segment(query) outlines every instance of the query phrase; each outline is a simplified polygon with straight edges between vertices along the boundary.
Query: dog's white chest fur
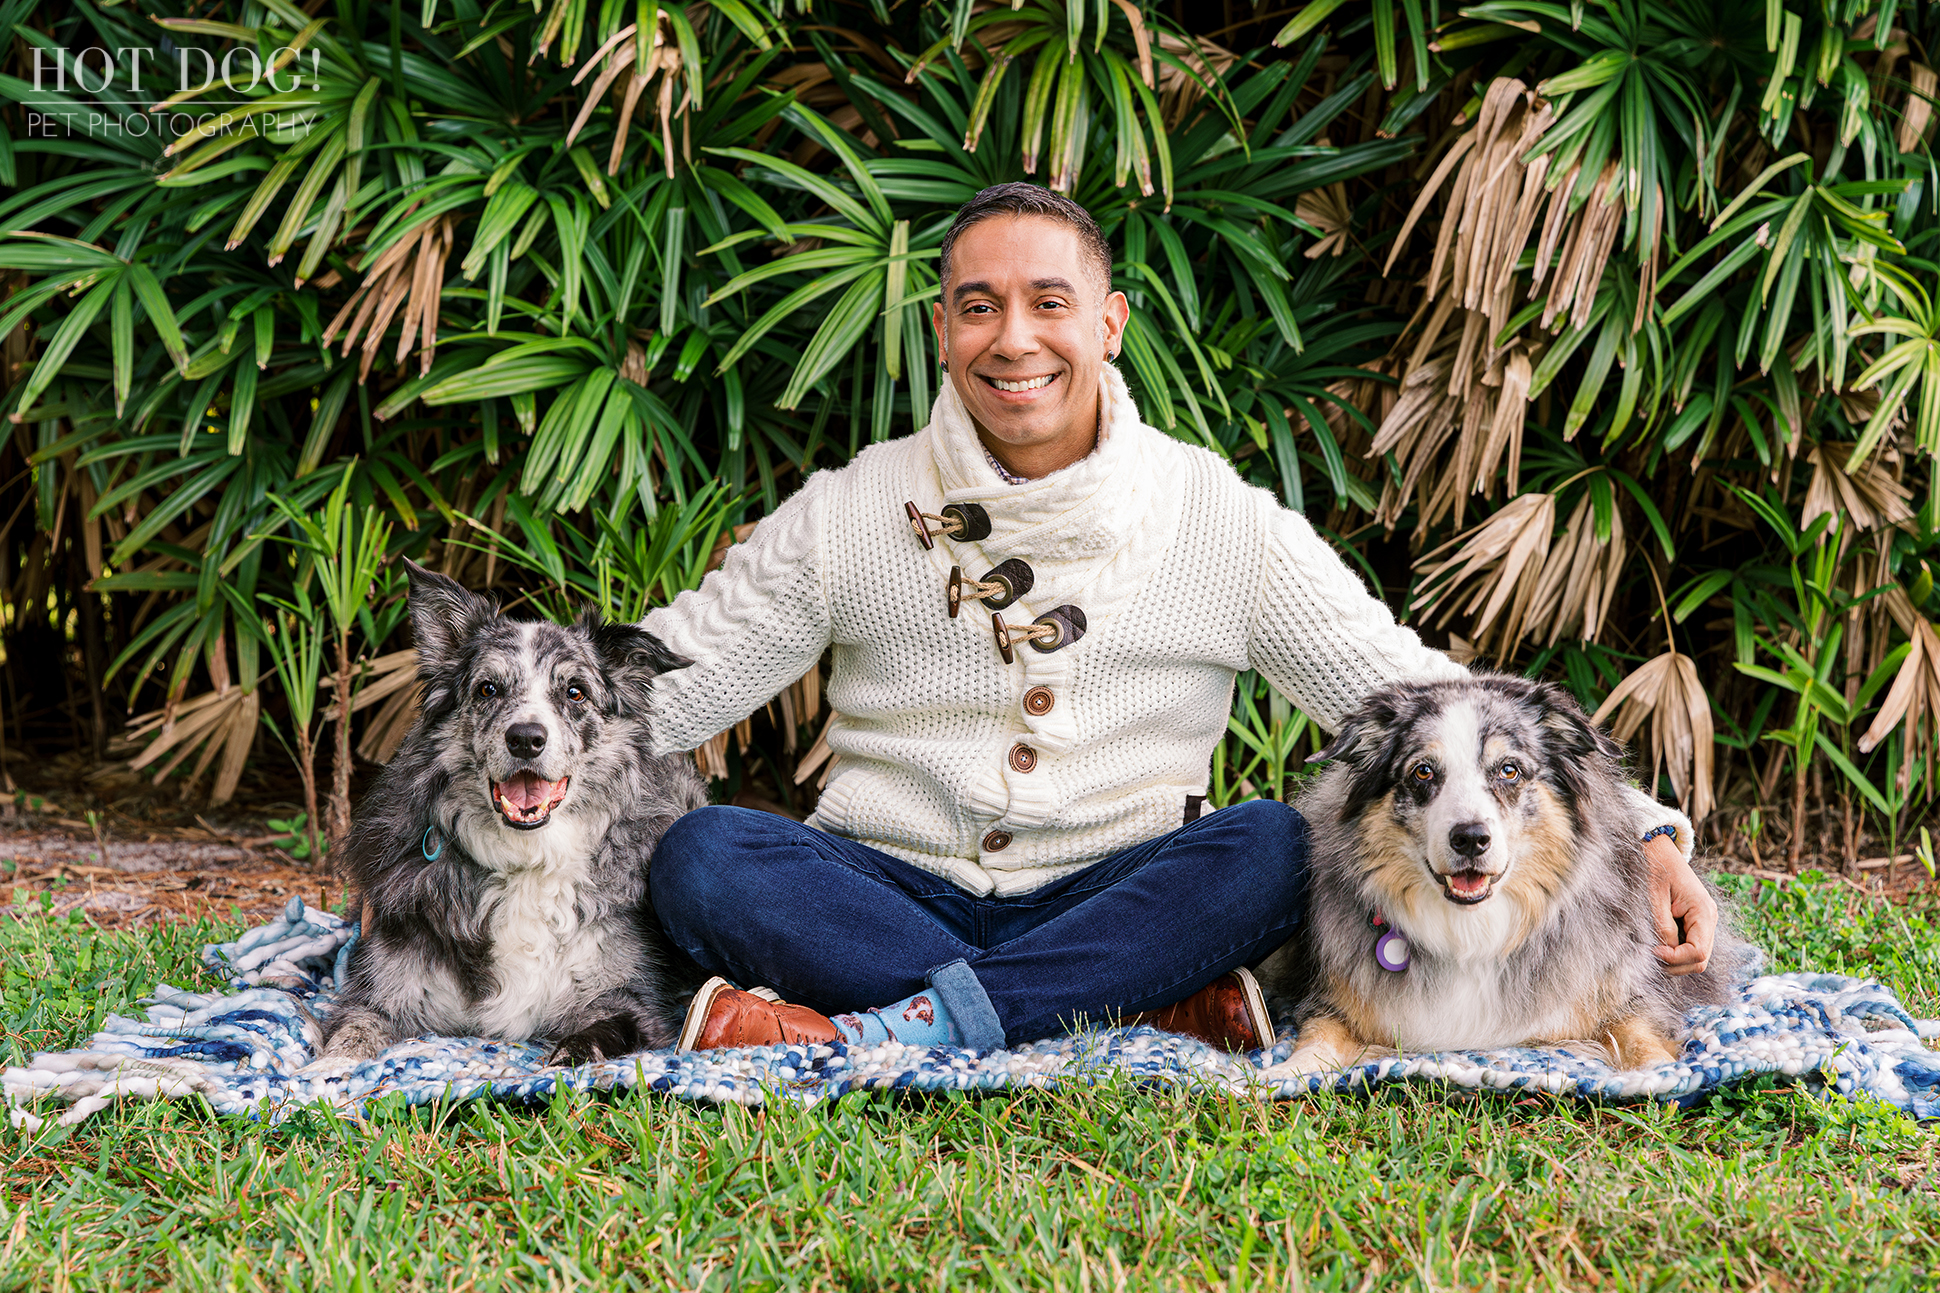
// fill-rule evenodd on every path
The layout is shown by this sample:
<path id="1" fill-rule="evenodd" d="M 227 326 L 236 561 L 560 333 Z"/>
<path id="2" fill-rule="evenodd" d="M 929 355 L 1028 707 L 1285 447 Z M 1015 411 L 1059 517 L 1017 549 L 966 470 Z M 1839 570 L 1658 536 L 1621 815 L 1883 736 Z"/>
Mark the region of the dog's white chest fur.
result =
<path id="1" fill-rule="evenodd" d="M 1376 1013 L 1389 1032 L 1371 1040 L 1408 1053 L 1466 1049 L 1486 1049 L 1527 1044 L 1537 1040 L 1561 1040 L 1581 1034 L 1581 1005 L 1575 1001 L 1551 1002 L 1531 1000 L 1524 985 L 1512 984 L 1500 963 L 1480 959 L 1454 965 L 1442 961 L 1433 971 L 1419 961 L 1404 973 L 1414 978 L 1375 1003 Z"/>
<path id="2" fill-rule="evenodd" d="M 492 943 L 491 969 L 495 988 L 467 1010 L 473 1031 L 520 1040 L 546 1031 L 547 1020 L 562 1016 L 568 1007 L 601 990 L 610 965 L 605 946 L 605 922 L 582 923 L 578 895 L 599 840 L 571 816 L 561 816 L 540 831 L 519 835 L 495 830 L 472 855 L 495 873 L 498 883 L 488 899 L 493 905 L 488 927 Z"/>

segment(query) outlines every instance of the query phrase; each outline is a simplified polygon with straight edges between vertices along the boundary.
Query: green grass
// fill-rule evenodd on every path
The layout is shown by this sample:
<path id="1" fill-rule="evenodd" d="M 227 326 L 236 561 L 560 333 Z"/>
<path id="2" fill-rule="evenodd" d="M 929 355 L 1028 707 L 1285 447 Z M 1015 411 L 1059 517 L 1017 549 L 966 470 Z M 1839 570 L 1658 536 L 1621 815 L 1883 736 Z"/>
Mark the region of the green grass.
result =
<path id="1" fill-rule="evenodd" d="M 430 1109 L 377 1106 L 362 1123 L 310 1112 L 272 1128 L 210 1116 L 196 1104 L 125 1105 L 74 1130 L 10 1134 L 0 1223 L 0 1288 L 452 1288 L 1121 1288 L 1933 1288 L 1940 1265 L 1940 1173 L 1934 1132 L 1887 1109 L 1753 1084 L 1688 1112 L 1396 1089 L 1373 1099 L 1326 1097 L 1285 1105 L 1147 1090 L 1120 1083 L 1082 1091 L 979 1098 L 848 1099 L 832 1109 L 708 1109 L 641 1097 L 564 1099 L 544 1109 L 472 1104 Z M 12 1051 L 70 1044 L 157 979 L 193 986 L 198 946 L 223 930 L 177 926 L 120 936 L 48 919 L 0 926 L 0 1012 Z M 1919 1012 L 1940 1013 L 1933 899 L 1895 909 L 1834 885 L 1803 884 L 1740 902 L 1743 924 L 1773 952 L 1773 966 L 1879 974 Z"/>

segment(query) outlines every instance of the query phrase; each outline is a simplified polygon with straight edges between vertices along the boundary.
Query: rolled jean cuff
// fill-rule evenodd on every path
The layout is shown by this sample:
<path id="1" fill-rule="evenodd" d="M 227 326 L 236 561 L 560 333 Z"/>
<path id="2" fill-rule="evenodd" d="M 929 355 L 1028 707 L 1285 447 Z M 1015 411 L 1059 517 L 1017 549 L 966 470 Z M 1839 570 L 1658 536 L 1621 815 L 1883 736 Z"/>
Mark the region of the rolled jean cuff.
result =
<path id="1" fill-rule="evenodd" d="M 1005 1034 L 990 999 L 974 972 L 963 959 L 959 959 L 930 970 L 927 976 L 929 986 L 936 992 L 966 1047 L 982 1051 L 1004 1049 Z"/>

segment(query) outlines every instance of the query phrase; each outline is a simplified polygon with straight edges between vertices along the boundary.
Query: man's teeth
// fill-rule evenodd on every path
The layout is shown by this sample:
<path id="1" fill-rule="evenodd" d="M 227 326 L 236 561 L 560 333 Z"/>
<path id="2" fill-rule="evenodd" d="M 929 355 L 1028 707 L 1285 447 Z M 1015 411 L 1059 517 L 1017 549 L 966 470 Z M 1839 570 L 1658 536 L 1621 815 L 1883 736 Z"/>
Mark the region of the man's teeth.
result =
<path id="1" fill-rule="evenodd" d="M 1041 388 L 1048 385 L 1055 378 L 1054 374 L 1022 381 L 1007 381 L 992 379 L 993 383 L 997 389 L 1008 392 L 1024 392 Z"/>

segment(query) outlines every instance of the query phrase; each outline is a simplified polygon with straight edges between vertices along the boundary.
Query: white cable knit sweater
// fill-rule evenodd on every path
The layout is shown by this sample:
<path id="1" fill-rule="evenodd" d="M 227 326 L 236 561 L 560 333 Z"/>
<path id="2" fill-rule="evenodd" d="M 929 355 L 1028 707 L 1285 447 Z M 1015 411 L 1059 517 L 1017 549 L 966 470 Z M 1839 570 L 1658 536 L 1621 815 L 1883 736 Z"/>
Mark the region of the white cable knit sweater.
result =
<path id="1" fill-rule="evenodd" d="M 644 625 L 694 664 L 657 680 L 657 743 L 663 751 L 690 749 L 753 712 L 834 647 L 828 700 L 840 714 L 827 739 L 841 761 L 810 821 L 946 877 L 973 894 L 1023 894 L 1082 866 L 1181 826 L 1188 796 L 1205 795 L 1212 749 L 1225 732 L 1235 673 L 1251 667 L 1329 730 L 1365 694 L 1390 681 L 1464 676 L 1466 671 L 1404 629 L 1302 517 L 1240 479 L 1224 460 L 1142 424 L 1120 373 L 1105 367 L 1098 448 L 1078 464 L 1018 486 L 1000 482 L 953 387 L 945 381 L 929 426 L 911 438 L 872 446 L 844 468 L 816 473 L 694 590 L 648 615 Z M 1029 562 L 1036 584 L 1002 614 L 1018 626 L 1062 604 L 1080 607 L 1088 627 L 1081 640 L 1048 653 L 1020 643 L 1006 665 L 993 640 L 989 611 L 972 601 L 950 619 L 944 587 L 952 564 L 974 579 L 1011 557 Z M 941 538 L 926 552 L 903 513 L 906 499 L 933 514 L 949 503 L 975 502 L 987 509 L 993 532 L 978 543 Z M 1639 828 L 1671 821 L 1688 856 L 1689 822 L 1639 793 Z M 1030 713 L 1023 697 L 1041 687 L 1051 695 L 1048 711 Z"/>

